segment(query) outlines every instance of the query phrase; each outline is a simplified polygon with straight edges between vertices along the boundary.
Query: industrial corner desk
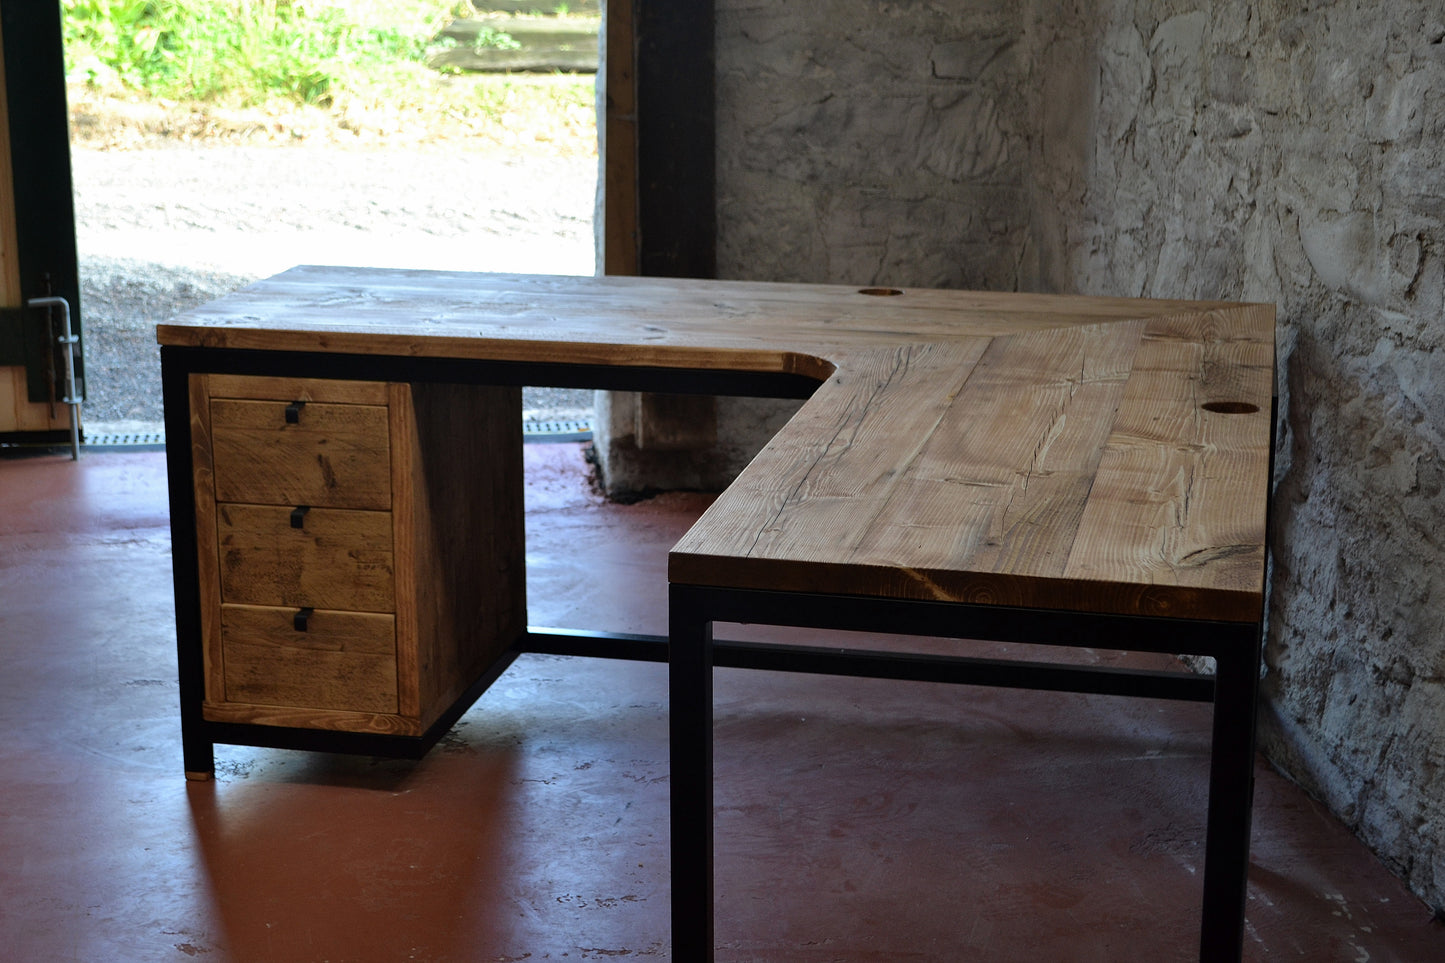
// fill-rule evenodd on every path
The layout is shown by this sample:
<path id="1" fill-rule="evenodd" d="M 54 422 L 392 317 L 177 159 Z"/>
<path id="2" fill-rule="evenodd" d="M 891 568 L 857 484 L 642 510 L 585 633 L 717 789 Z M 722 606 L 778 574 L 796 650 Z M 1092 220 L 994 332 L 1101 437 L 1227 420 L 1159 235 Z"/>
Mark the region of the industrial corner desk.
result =
<path id="1" fill-rule="evenodd" d="M 1242 950 L 1273 425 L 1274 313 L 1264 305 L 632 278 L 575 278 L 298 267 L 159 327 L 166 412 L 184 756 L 188 777 L 209 778 L 215 742 L 405 756 L 423 754 L 523 650 L 670 662 L 673 959 L 708 960 L 713 948 L 712 669 L 714 665 L 1210 701 L 1214 704 L 1200 958 L 1237 960 Z M 532 630 L 526 623 L 520 463 L 520 385 L 805 398 L 809 400 L 669 553 L 669 638 Z M 754 623 L 1189 654 L 1215 659 L 1214 676 L 712 640 L 713 622 Z"/>

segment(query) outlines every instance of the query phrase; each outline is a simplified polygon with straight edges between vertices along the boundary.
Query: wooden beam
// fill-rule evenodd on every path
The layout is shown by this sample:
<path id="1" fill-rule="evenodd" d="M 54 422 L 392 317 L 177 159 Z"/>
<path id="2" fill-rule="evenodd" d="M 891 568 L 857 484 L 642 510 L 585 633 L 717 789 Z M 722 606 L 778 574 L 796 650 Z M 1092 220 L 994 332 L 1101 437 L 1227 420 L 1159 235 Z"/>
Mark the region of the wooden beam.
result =
<path id="1" fill-rule="evenodd" d="M 62 296 L 70 303 L 72 331 L 83 339 L 79 295 L 61 12 L 57 5 L 0 1 L 0 40 L 3 44 L 12 185 L 18 185 L 12 196 L 21 301 L 42 296 Z M 49 401 L 50 389 L 46 375 L 53 343 L 43 317 L 40 323 L 26 328 L 25 345 L 29 401 Z M 76 380 L 83 393 L 84 373 L 81 345 L 77 345 Z"/>
<path id="2" fill-rule="evenodd" d="M 605 65 L 599 80 L 605 99 L 601 149 L 603 156 L 603 273 L 611 275 L 638 275 L 637 129 L 633 0 L 608 0 L 605 28 Z"/>
<path id="3" fill-rule="evenodd" d="M 633 0 L 636 67 L 638 258 L 639 273 L 647 276 L 709 278 L 716 274 L 715 153 L 715 13 L 713 0 Z"/>
<path id="4" fill-rule="evenodd" d="M 0 307 L 19 308 L 23 303 L 16 217 L 16 198 L 7 86 L 4 65 L 4 25 L 0 23 Z M 8 356 L 0 367 L 0 435 L 15 432 L 50 432 L 68 428 L 70 414 L 63 406 L 32 402 L 29 397 L 26 368 L 21 364 L 9 364 Z M 23 341 L 19 331 L 0 332 L 6 344 L 14 344 L 23 358 Z"/>
<path id="5" fill-rule="evenodd" d="M 19 264 L 17 253 L 14 178 L 11 160 L 11 146 L 8 103 L 8 90 L 4 71 L 3 24 L 0 24 L 0 307 L 18 307 L 21 303 Z"/>

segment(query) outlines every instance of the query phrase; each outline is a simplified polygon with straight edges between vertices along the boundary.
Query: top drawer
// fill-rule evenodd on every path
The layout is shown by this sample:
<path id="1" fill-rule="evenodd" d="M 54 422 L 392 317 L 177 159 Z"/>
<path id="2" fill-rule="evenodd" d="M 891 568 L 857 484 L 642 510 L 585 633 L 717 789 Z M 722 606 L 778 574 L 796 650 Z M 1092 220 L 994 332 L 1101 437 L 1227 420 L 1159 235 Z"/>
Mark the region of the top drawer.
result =
<path id="1" fill-rule="evenodd" d="M 210 403 L 215 494 L 218 501 L 247 503 L 385 510 L 391 509 L 391 477 L 388 410 L 384 405 L 337 403 L 290 398 L 263 399 L 217 397 L 214 393 Z"/>

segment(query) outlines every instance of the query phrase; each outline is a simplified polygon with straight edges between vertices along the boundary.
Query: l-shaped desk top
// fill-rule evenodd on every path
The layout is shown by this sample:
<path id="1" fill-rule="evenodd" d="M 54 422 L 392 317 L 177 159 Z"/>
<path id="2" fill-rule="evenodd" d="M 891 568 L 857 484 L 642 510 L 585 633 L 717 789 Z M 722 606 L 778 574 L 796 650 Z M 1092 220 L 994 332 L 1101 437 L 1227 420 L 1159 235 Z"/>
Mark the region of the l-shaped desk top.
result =
<path id="1" fill-rule="evenodd" d="M 158 327 L 159 343 L 169 346 L 799 374 L 822 382 L 818 390 L 670 552 L 670 579 L 689 584 L 947 600 L 1087 612 L 1256 622 L 1263 600 L 1274 359 L 1274 310 L 1266 305 L 621 277 L 553 277 L 299 266 Z"/>

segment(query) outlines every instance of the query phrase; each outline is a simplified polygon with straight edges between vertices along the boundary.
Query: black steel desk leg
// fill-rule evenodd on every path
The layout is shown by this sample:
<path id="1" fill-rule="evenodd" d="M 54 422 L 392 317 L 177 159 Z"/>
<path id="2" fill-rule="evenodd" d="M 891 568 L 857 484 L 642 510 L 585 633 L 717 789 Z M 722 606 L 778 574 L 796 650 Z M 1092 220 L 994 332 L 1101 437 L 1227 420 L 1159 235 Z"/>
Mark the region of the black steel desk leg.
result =
<path id="1" fill-rule="evenodd" d="M 1204 893 L 1200 948 L 1200 961 L 1238 961 L 1242 955 L 1254 777 L 1255 723 L 1261 640 L 1259 626 L 1242 625 L 1221 648 L 1230 655 L 1217 658 L 1215 698 L 1204 877 Z"/>
<path id="2" fill-rule="evenodd" d="M 214 768 L 213 741 L 203 733 L 204 666 L 202 653 L 201 626 L 190 415 L 189 370 L 173 361 L 173 349 L 162 348 L 162 386 L 167 448 L 167 465 L 170 513 L 184 771 L 189 780 L 211 779 Z"/>
<path id="3" fill-rule="evenodd" d="M 713 783 L 712 754 L 712 624 L 705 620 L 696 589 L 675 585 L 670 587 L 669 609 L 670 747 L 672 920 L 672 960 L 699 963 L 713 960 Z"/>

